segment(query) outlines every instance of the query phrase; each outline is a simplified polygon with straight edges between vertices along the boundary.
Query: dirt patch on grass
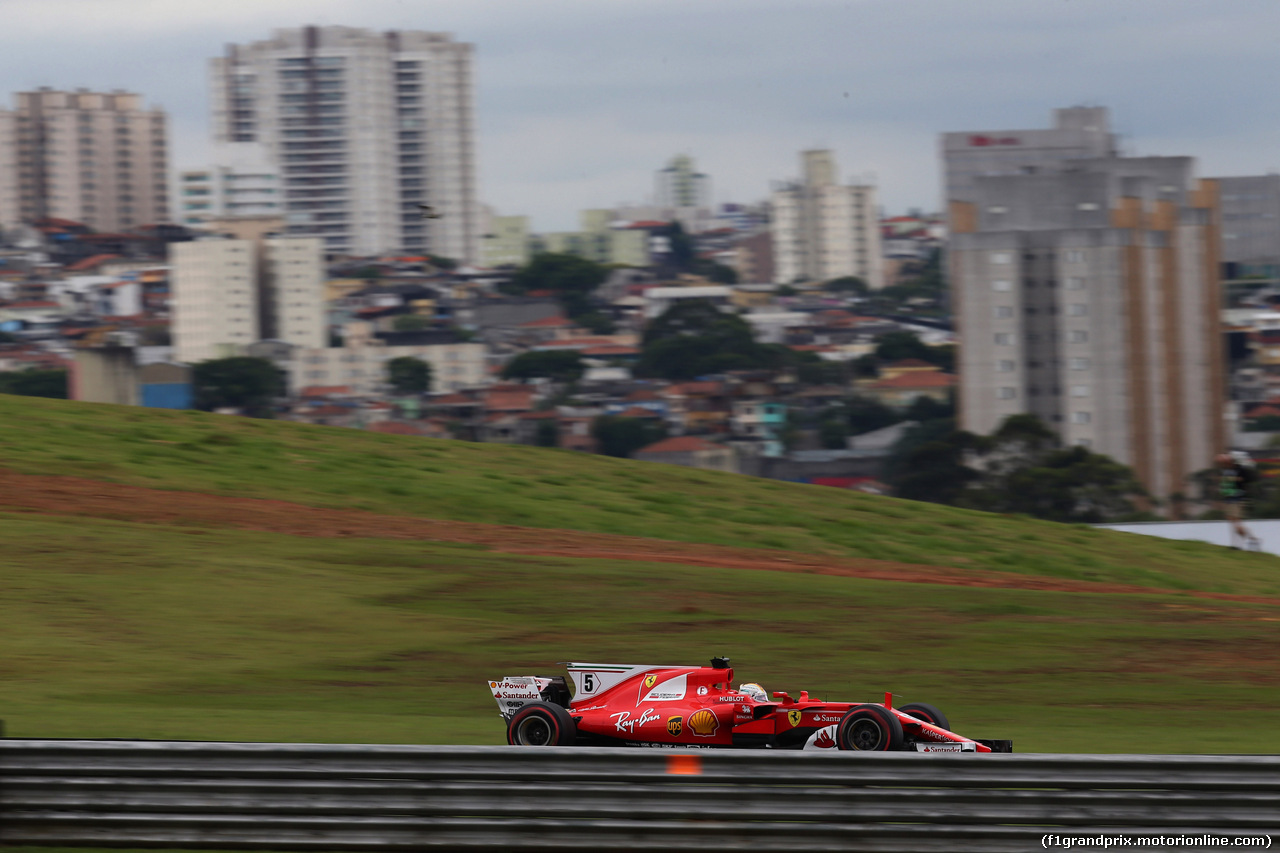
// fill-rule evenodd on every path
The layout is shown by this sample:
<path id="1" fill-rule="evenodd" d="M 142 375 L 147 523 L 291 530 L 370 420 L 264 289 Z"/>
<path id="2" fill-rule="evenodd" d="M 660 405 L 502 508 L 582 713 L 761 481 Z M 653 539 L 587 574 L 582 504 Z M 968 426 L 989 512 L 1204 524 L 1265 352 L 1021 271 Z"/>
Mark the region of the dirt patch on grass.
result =
<path id="1" fill-rule="evenodd" d="M 0 470 L 0 510 L 57 515 L 82 516 L 155 524 L 213 528 L 233 528 L 311 537 L 348 537 L 406 539 L 480 545 L 497 552 L 523 555 L 672 563 L 723 568 L 795 572 L 911 583 L 1068 592 L 1147 594 L 1164 591 L 1150 587 L 1049 578 L 983 570 L 920 565 L 881 560 L 835 557 L 786 551 L 697 544 L 629 536 L 396 516 L 359 510 L 321 508 L 277 500 L 242 498 L 191 492 L 154 489 L 65 476 L 36 476 Z M 1196 597 L 1280 605 L 1278 598 L 1194 592 Z"/>

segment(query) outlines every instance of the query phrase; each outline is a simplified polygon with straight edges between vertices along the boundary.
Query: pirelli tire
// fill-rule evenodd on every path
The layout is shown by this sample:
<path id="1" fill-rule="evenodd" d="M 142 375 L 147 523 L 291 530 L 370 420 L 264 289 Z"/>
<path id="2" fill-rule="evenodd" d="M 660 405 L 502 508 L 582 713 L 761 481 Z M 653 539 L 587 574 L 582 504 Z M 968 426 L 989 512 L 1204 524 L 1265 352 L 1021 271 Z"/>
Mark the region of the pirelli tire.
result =
<path id="1" fill-rule="evenodd" d="M 576 725 L 565 708 L 555 704 L 544 702 L 533 702 L 523 706 L 513 715 L 509 724 L 507 735 L 509 744 L 524 746 L 564 746 L 573 745 L 577 736 Z"/>
<path id="2" fill-rule="evenodd" d="M 950 730 L 950 725 L 947 717 L 934 705 L 923 703 L 909 703 L 897 708 L 901 712 L 943 729 Z"/>
<path id="3" fill-rule="evenodd" d="M 904 749 L 904 731 L 898 718 L 890 711 L 879 705 L 866 704 L 854 707 L 846 713 L 837 727 L 836 735 L 837 747 L 841 750 L 880 751 L 895 751 Z"/>

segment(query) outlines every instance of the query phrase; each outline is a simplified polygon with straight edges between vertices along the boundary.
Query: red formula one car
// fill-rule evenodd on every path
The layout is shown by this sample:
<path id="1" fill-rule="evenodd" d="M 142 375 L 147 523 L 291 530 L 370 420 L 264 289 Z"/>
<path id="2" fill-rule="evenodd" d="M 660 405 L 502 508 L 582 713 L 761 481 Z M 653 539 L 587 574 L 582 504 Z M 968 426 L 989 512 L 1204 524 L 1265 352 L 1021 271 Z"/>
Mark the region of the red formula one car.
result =
<path id="1" fill-rule="evenodd" d="M 733 673 L 727 658 L 714 658 L 708 667 L 568 663 L 566 667 L 575 687 L 572 696 L 564 677 L 519 676 L 488 682 L 506 725 L 510 745 L 612 745 L 695 748 L 716 747 L 944 752 L 1012 752 L 1012 741 L 967 738 L 950 731 L 946 717 L 934 706 L 916 702 L 894 708 L 888 693 L 883 703 L 828 702 L 810 698 L 806 690 L 796 699 L 777 691 L 770 696 L 756 683 L 731 687 Z"/>

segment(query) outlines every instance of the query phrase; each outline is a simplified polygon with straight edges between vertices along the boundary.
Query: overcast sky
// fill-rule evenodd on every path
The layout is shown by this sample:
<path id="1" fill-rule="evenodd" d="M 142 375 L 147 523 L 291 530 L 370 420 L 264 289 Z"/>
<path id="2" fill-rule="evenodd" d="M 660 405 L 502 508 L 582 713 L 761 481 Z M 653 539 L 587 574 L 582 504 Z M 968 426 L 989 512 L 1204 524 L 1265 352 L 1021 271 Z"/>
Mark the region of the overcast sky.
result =
<path id="1" fill-rule="evenodd" d="M 1205 176 L 1255 174 L 1280 170 L 1280 121 L 1275 81 L 1280 80 L 1280 3 L 1275 0 L 204 0 L 0 0 L 0 96 L 41 86 L 129 89 L 170 112 L 172 160 L 178 169 L 204 165 L 208 150 L 207 61 L 229 44 L 266 39 L 273 29 L 310 24 L 443 31 L 474 45 L 480 199 L 502 214 L 529 214 L 536 230 L 575 229 L 578 210 L 650 199 L 655 172 L 677 153 L 689 154 L 712 179 L 715 201 L 754 202 L 767 196 L 771 181 L 795 177 L 801 149 L 834 148 L 844 179 L 874 179 L 886 212 L 939 208 L 938 132 L 1047 127 L 1053 108 L 1078 104 L 1108 105 L 1129 154 L 1195 155 Z"/>

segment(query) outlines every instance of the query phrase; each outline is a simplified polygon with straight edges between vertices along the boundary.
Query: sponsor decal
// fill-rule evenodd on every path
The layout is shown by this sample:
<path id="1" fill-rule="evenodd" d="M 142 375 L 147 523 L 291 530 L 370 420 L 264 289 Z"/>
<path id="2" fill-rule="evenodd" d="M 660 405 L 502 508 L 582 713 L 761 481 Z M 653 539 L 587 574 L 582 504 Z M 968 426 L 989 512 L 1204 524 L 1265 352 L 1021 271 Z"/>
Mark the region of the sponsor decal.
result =
<path id="1" fill-rule="evenodd" d="M 839 723 L 842 718 L 842 716 L 838 714 L 822 713 L 812 715 L 811 722 L 818 724 L 824 724 Z"/>
<path id="2" fill-rule="evenodd" d="M 660 719 L 661 717 L 651 709 L 645 709 L 638 718 L 631 718 L 631 712 L 627 711 L 619 712 L 610 715 L 615 721 L 615 729 L 631 736 L 636 728 Z"/>
<path id="3" fill-rule="evenodd" d="M 509 700 L 505 702 L 506 707 L 511 708 L 518 708 L 522 707 L 526 703 L 522 701 L 515 701 Z"/>
<path id="4" fill-rule="evenodd" d="M 957 742 L 950 742 L 946 743 L 916 743 L 915 748 L 917 752 L 935 753 L 944 752 L 948 753 L 971 752 L 976 752 L 975 744 L 971 743 Z"/>
<path id="5" fill-rule="evenodd" d="M 682 734 L 683 726 L 682 717 L 679 715 L 674 715 L 667 718 L 667 732 L 673 737 L 677 738 Z"/>
<path id="6" fill-rule="evenodd" d="M 790 710 L 787 714 L 787 718 L 789 723 L 793 728 L 800 724 L 802 717 L 802 711 L 798 710 Z"/>
<path id="7" fill-rule="evenodd" d="M 657 676 L 646 676 L 642 690 L 648 689 L 647 694 L 642 695 L 637 704 L 642 704 L 652 702 L 673 701 L 685 698 L 687 691 L 687 674 L 683 674 L 656 684 Z"/>
<path id="8" fill-rule="evenodd" d="M 730 695 L 726 695 L 718 697 L 717 701 L 724 702 L 728 702 L 741 703 L 747 701 L 747 697 L 741 695 L 734 694 Z"/>
<path id="9" fill-rule="evenodd" d="M 914 735 L 919 738 L 944 743 L 954 743 L 951 739 L 944 736 L 923 726 L 921 726 L 918 732 Z"/>
<path id="10" fill-rule="evenodd" d="M 540 694 L 535 688 L 523 691 L 494 691 L 493 695 L 497 699 L 536 699 L 540 698 Z"/>
<path id="11" fill-rule="evenodd" d="M 835 739 L 837 726 L 831 725 L 818 730 L 806 742 L 803 749 L 807 750 L 816 749 L 837 749 L 837 743 Z"/>
<path id="12" fill-rule="evenodd" d="M 702 709 L 691 714 L 687 719 L 687 724 L 694 735 L 706 737 L 714 735 L 718 728 L 718 719 L 714 713 L 708 709 Z"/>
<path id="13" fill-rule="evenodd" d="M 624 741 L 622 746 L 659 749 L 712 749 L 717 748 L 712 744 L 699 744 L 658 742 Z"/>
<path id="14" fill-rule="evenodd" d="M 740 721 L 750 721 L 753 717 L 752 709 L 748 706 L 742 705 L 737 705 L 735 708 L 735 720 Z"/>
<path id="15" fill-rule="evenodd" d="M 606 708 L 608 706 L 602 705 L 597 705 L 583 708 L 569 708 L 568 710 L 571 714 L 578 713 L 583 713 Z"/>
<path id="16" fill-rule="evenodd" d="M 697 690 L 697 696 L 704 696 L 708 694 L 708 688 L 705 686 L 700 686 Z"/>

